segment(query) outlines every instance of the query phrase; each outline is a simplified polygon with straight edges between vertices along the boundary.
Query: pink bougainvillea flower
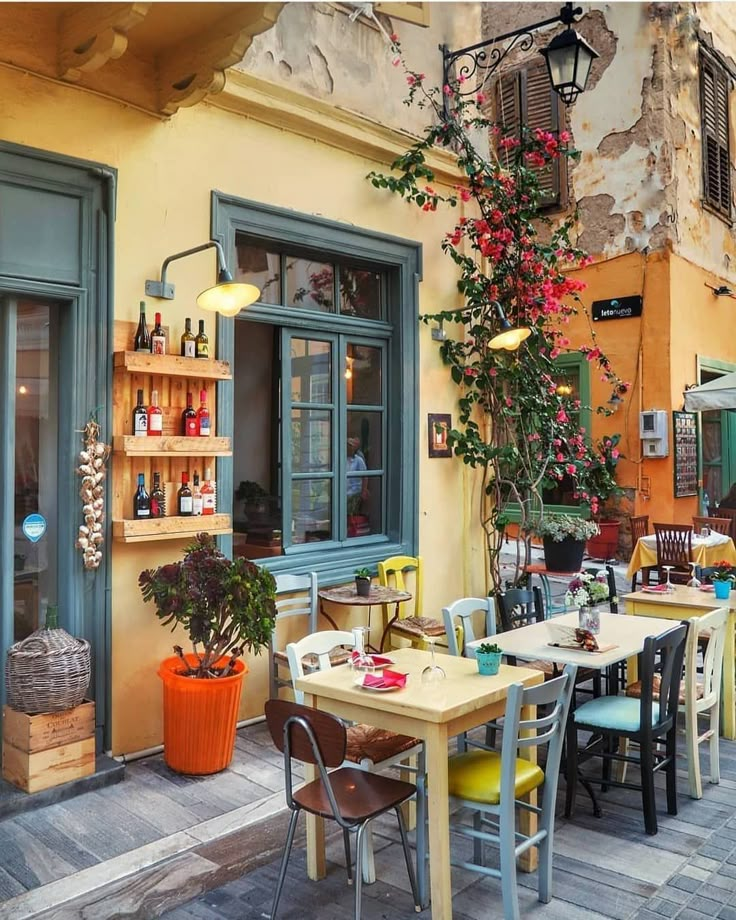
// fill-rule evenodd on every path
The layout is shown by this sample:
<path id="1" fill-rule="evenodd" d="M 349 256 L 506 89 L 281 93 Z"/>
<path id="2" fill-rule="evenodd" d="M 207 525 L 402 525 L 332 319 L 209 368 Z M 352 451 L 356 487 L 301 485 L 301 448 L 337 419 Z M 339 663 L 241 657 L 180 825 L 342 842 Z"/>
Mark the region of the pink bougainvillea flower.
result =
<path id="1" fill-rule="evenodd" d="M 560 409 L 556 415 L 556 421 L 563 423 L 567 422 L 569 420 L 567 415 L 564 409 Z"/>

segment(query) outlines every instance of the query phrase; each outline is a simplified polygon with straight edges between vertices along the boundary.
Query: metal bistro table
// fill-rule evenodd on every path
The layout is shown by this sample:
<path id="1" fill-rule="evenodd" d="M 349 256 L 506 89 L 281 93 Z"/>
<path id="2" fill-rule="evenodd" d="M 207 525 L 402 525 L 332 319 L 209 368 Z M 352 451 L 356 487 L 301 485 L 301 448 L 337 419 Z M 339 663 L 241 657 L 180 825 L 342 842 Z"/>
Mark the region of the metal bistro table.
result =
<path id="1" fill-rule="evenodd" d="M 330 588 L 322 589 L 317 593 L 320 600 L 320 611 L 332 626 L 333 629 L 340 629 L 325 608 L 325 602 L 333 603 L 338 605 L 368 607 L 367 627 L 370 635 L 371 621 L 371 610 L 374 605 L 386 605 L 395 604 L 395 616 L 398 616 L 399 605 L 412 599 L 411 593 L 380 585 L 372 585 L 368 596 L 359 596 L 354 584 Z M 369 645 L 368 650 L 379 651 L 374 647 Z"/>
<path id="2" fill-rule="evenodd" d="M 343 718 L 422 739 L 426 747 L 428 806 L 429 863 L 433 920 L 452 920 L 448 774 L 448 739 L 504 714 L 508 689 L 515 681 L 531 687 L 543 681 L 543 673 L 527 668 L 502 665 L 498 676 L 484 677 L 478 673 L 476 661 L 444 655 L 441 660 L 447 678 L 435 684 L 422 684 L 421 671 L 431 660 L 430 652 L 402 647 L 391 652 L 396 670 L 409 674 L 406 687 L 390 693 L 374 693 L 355 685 L 353 672 L 345 666 L 308 674 L 296 682 L 296 687 L 305 693 L 305 703 Z M 310 879 L 319 879 L 325 876 L 324 820 L 307 815 L 307 866 Z M 536 833 L 536 815 L 523 810 L 519 817 L 522 833 Z M 536 851 L 531 849 L 520 857 L 521 867 L 531 872 L 536 866 Z M 536 706 L 522 709 L 522 719 L 535 718 Z M 523 755 L 535 763 L 536 747 L 523 748 Z M 309 766 L 306 772 L 306 781 L 317 778 L 316 768 Z M 536 792 L 531 792 L 528 800 L 536 804 Z M 426 896 L 423 884 L 421 894 L 424 903 Z"/>

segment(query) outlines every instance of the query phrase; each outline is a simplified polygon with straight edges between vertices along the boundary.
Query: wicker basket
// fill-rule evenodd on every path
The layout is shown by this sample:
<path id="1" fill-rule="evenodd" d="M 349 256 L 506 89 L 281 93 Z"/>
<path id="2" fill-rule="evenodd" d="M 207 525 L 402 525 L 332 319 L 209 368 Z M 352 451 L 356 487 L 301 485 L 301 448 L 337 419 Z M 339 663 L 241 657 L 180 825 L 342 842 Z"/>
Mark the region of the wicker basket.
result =
<path id="1" fill-rule="evenodd" d="M 85 697 L 91 678 L 90 645 L 86 640 L 75 638 L 63 629 L 57 628 L 50 629 L 42 628 L 10 647 L 7 654 L 6 673 L 7 702 L 15 710 L 29 714 L 48 713 L 62 711 L 79 705 Z"/>

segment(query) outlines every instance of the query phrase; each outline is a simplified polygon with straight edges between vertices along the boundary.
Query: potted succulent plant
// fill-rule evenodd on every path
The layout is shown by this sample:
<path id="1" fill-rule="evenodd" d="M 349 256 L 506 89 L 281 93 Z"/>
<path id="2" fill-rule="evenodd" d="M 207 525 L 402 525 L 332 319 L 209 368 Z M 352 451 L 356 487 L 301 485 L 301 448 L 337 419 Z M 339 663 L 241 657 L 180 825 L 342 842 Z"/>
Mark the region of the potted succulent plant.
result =
<path id="1" fill-rule="evenodd" d="M 477 647 L 475 653 L 479 674 L 487 676 L 498 675 L 502 654 L 502 650 L 497 644 L 484 642 Z"/>
<path id="2" fill-rule="evenodd" d="M 144 600 L 155 603 L 157 616 L 164 626 L 183 627 L 192 643 L 193 652 L 186 655 L 180 646 L 174 646 L 175 655 L 164 660 L 158 671 L 164 685 L 164 756 L 167 764 L 176 771 L 189 774 L 207 774 L 223 770 L 232 760 L 238 708 L 246 666 L 241 657 L 246 650 L 257 653 L 268 644 L 275 625 L 275 581 L 270 572 L 241 557 L 230 560 L 218 550 L 211 534 L 199 533 L 188 547 L 182 560 L 140 573 L 139 583 Z"/>
<path id="3" fill-rule="evenodd" d="M 368 597 L 370 593 L 371 583 L 371 576 L 370 569 L 366 568 L 360 568 L 355 571 L 355 581 L 357 595 L 363 597 Z"/>
<path id="4" fill-rule="evenodd" d="M 544 515 L 533 523 L 532 532 L 541 537 L 543 542 L 546 568 L 551 571 L 570 573 L 578 572 L 581 567 L 586 541 L 599 532 L 598 525 L 594 522 L 575 515 L 552 513 Z"/>

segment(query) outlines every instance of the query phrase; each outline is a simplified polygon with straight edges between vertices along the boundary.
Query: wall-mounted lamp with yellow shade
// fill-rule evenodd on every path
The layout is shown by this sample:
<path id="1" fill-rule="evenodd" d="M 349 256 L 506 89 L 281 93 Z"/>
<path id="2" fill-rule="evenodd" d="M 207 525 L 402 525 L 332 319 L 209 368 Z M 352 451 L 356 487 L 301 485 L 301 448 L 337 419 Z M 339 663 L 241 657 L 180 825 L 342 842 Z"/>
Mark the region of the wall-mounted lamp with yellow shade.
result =
<path id="1" fill-rule="evenodd" d="M 500 303 L 494 302 L 495 308 L 500 324 L 500 332 L 493 337 L 488 343 L 488 347 L 492 349 L 504 349 L 510 351 L 514 351 L 518 349 L 524 340 L 530 336 L 532 330 L 528 327 L 520 326 L 514 327 L 507 318 L 503 309 Z"/>

